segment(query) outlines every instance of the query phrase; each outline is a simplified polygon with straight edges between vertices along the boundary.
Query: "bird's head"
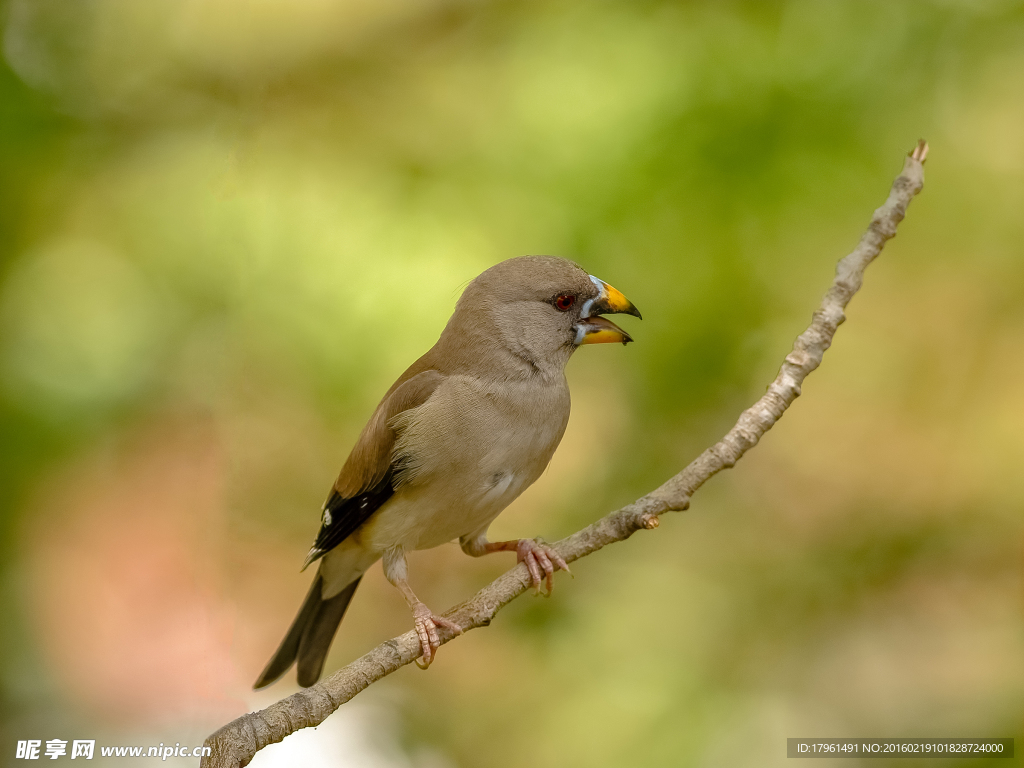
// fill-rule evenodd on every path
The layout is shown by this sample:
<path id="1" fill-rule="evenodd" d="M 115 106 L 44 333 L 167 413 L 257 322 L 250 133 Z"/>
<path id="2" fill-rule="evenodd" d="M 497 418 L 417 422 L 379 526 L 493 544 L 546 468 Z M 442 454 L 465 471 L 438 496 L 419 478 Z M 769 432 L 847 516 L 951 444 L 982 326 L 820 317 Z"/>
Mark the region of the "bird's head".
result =
<path id="1" fill-rule="evenodd" d="M 471 329 L 477 338 L 483 335 L 514 356 L 542 370 L 560 370 L 574 350 L 584 344 L 619 342 L 625 344 L 633 340 L 628 333 L 600 315 L 622 313 L 641 317 L 640 312 L 622 293 L 569 260 L 546 256 L 525 256 L 504 261 L 488 269 L 470 283 L 458 303 L 452 322 L 464 331 Z"/>

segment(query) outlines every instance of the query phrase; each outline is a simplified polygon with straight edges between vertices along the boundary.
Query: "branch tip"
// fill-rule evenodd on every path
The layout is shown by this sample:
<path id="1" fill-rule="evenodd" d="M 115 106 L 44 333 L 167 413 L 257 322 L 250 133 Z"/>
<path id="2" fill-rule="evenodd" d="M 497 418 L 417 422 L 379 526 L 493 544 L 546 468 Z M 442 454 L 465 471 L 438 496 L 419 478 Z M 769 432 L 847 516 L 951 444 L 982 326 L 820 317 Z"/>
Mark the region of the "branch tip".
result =
<path id="1" fill-rule="evenodd" d="M 927 141 L 922 138 L 919 141 L 917 145 L 909 154 L 911 158 L 923 164 L 926 162 L 929 149 Z"/>

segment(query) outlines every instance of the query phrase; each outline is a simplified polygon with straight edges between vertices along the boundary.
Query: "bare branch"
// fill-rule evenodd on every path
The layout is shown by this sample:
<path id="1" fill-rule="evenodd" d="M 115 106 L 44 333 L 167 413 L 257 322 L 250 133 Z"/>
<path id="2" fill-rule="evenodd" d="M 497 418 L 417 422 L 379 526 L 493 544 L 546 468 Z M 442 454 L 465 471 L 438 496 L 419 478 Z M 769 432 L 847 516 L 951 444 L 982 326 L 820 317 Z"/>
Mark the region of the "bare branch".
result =
<path id="1" fill-rule="evenodd" d="M 759 400 L 741 414 L 736 424 L 724 437 L 660 487 L 635 502 L 604 517 L 553 545 L 568 563 L 592 553 L 609 544 L 629 538 L 636 530 L 657 528 L 659 515 L 667 511 L 686 510 L 696 489 L 721 470 L 732 467 L 770 429 L 801 392 L 802 381 L 819 365 L 839 325 L 845 320 L 844 309 L 861 285 L 865 268 L 878 256 L 887 240 L 893 237 L 911 199 L 923 188 L 923 165 L 929 148 L 922 139 L 906 159 L 902 173 L 893 184 L 887 201 L 874 212 L 870 225 L 855 249 L 838 263 L 834 280 L 812 318 L 811 325 L 798 337 L 774 381 Z M 421 648 L 413 630 L 386 642 L 310 688 L 294 694 L 261 711 L 246 714 L 218 730 L 204 742 L 213 752 L 200 763 L 207 768 L 234 768 L 247 765 L 258 751 L 302 728 L 316 726 L 346 702 L 373 683 L 418 658 Z M 531 582 L 526 566 L 521 563 L 478 592 L 473 598 L 444 614 L 467 630 L 488 625 L 500 609 L 526 590 Z M 442 642 L 453 640 L 453 633 L 442 630 Z"/>

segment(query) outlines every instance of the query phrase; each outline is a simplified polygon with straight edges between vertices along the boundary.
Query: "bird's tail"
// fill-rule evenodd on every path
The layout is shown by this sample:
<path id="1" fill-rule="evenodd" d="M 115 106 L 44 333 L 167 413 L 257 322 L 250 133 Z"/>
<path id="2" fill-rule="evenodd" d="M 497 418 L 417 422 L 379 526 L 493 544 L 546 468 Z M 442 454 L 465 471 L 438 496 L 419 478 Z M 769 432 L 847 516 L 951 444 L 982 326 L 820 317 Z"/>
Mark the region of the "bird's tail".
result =
<path id="1" fill-rule="evenodd" d="M 298 663 L 297 682 L 304 687 L 312 686 L 319 678 L 330 646 L 341 620 L 361 578 L 355 580 L 338 594 L 326 600 L 322 599 L 322 578 L 318 573 L 299 612 L 278 649 L 254 685 L 254 689 L 260 689 L 271 684 L 284 674 L 297 659 Z"/>

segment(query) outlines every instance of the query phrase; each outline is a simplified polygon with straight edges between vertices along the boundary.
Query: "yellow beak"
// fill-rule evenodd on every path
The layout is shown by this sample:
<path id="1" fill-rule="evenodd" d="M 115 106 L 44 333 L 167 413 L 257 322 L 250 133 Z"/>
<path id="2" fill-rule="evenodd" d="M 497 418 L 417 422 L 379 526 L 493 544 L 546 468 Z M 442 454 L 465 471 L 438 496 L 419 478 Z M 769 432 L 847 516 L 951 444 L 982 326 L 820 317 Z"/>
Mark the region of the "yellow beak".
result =
<path id="1" fill-rule="evenodd" d="M 633 340 L 629 335 L 615 324 L 599 315 L 617 313 L 630 314 L 642 319 L 640 312 L 621 292 L 598 278 L 589 276 L 599 290 L 598 296 L 587 301 L 583 306 L 581 313 L 581 320 L 576 326 L 576 345 L 619 342 L 625 345 Z"/>

